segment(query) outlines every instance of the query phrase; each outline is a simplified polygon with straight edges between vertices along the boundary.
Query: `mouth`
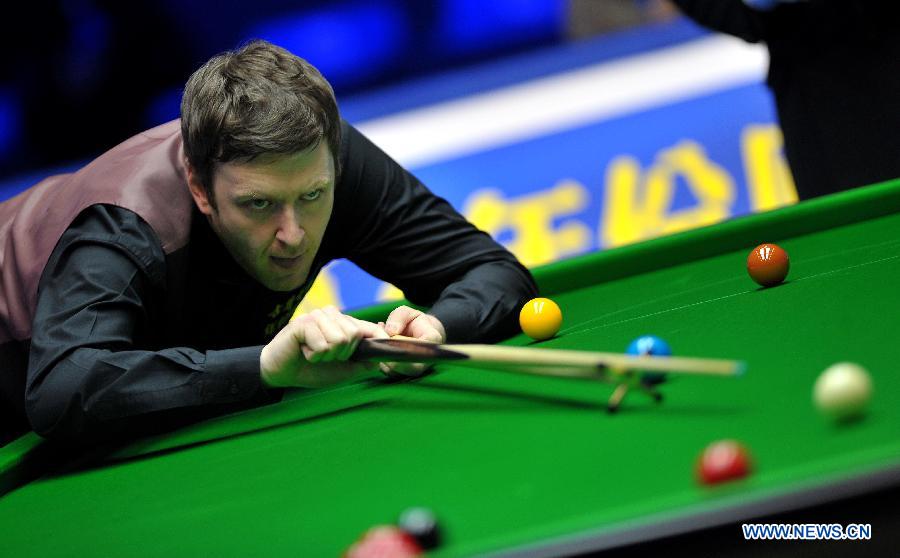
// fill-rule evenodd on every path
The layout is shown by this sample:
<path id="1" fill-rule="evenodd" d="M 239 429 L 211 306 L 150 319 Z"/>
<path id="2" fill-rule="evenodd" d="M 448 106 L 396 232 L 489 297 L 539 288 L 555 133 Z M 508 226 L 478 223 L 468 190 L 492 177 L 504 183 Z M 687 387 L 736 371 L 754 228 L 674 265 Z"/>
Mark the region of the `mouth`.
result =
<path id="1" fill-rule="evenodd" d="M 274 265 L 282 269 L 289 270 L 293 270 L 297 268 L 301 265 L 303 258 L 303 254 L 293 257 L 284 257 L 270 256 L 270 259 Z"/>

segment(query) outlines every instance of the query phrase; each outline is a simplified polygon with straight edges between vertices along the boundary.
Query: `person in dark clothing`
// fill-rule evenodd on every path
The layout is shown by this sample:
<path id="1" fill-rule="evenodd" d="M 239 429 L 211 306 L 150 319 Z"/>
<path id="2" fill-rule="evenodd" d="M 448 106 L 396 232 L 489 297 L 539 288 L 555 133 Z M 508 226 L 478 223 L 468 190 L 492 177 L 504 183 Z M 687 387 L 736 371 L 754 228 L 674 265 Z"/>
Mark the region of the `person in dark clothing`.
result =
<path id="1" fill-rule="evenodd" d="M 786 155 L 800 198 L 805 199 L 900 177 L 900 73 L 897 68 L 900 54 L 900 5 L 892 0 L 861 0 L 849 2 L 830 0 L 788 1 L 768 0 L 671 0 L 688 16 L 708 28 L 736 36 L 749 42 L 766 42 L 770 56 L 767 82 L 774 95 L 779 121 L 784 134 Z"/>
<path id="2" fill-rule="evenodd" d="M 0 387 L 3 413 L 0 435 L 6 442 L 29 428 L 48 438 L 75 443 L 125 436 L 279 399 L 282 387 L 320 387 L 349 379 L 372 368 L 347 360 L 361 338 L 401 334 L 435 342 L 494 342 L 515 333 L 517 309 L 537 292 L 531 274 L 509 252 L 477 228 L 339 117 L 332 89 L 315 68 L 280 47 L 259 40 L 213 58 L 193 74 L 185 87 L 181 118 L 128 139 L 74 174 L 52 177 L 0 205 Z M 402 305 L 390 313 L 384 325 L 361 321 L 329 307 L 289 319 L 325 263 L 346 257 L 374 275 L 398 286 L 413 303 L 431 307 L 427 313 Z M 412 373 L 396 364 L 395 373 Z"/>

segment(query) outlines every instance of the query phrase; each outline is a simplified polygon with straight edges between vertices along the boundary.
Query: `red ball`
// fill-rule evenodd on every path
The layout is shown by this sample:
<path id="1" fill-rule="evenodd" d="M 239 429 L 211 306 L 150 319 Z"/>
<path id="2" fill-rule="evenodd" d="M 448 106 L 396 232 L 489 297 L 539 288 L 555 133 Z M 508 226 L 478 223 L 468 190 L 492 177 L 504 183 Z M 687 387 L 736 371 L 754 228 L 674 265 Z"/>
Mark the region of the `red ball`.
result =
<path id="1" fill-rule="evenodd" d="M 735 440 L 721 440 L 711 444 L 704 449 L 697 463 L 697 476 L 702 483 L 710 485 L 742 478 L 749 474 L 751 467 L 749 455 L 745 447 Z"/>
<path id="2" fill-rule="evenodd" d="M 776 244 L 764 243 L 753 249 L 747 257 L 747 269 L 750 276 L 754 281 L 764 287 L 774 286 L 782 282 L 787 276 L 790 265 L 787 252 Z"/>
<path id="3" fill-rule="evenodd" d="M 351 546 L 344 554 L 344 558 L 415 558 L 424 556 L 423 551 L 414 538 L 397 527 L 389 525 L 381 525 L 369 529 L 362 538 Z"/>

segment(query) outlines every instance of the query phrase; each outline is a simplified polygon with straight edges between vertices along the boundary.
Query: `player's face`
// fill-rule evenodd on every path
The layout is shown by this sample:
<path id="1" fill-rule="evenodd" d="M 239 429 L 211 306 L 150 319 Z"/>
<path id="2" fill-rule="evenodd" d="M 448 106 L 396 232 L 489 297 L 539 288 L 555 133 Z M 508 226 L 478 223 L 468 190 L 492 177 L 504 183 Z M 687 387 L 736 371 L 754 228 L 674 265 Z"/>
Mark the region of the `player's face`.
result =
<path id="1" fill-rule="evenodd" d="M 332 211 L 334 197 L 335 175 L 332 155 L 326 141 L 322 141 L 316 148 L 292 155 L 261 157 L 249 163 L 225 163 L 218 165 L 213 174 L 213 188 L 216 204 L 214 209 L 201 190 L 192 183 L 191 190 L 199 208 L 208 218 L 213 229 L 242 268 L 266 287 L 277 292 L 293 290 L 305 284 L 312 262 L 319 248 Z"/>

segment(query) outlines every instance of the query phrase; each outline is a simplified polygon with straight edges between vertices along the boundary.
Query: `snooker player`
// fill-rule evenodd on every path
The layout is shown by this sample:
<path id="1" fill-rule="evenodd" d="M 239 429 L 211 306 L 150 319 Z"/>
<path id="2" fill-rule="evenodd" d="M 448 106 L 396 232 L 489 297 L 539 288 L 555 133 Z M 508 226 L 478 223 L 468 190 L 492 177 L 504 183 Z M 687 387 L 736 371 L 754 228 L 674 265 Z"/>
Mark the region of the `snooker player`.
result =
<path id="1" fill-rule="evenodd" d="M 347 360 L 360 339 L 398 334 L 439 342 L 495 341 L 515 333 L 517 310 L 537 292 L 532 276 L 507 250 L 482 233 L 340 117 L 331 87 L 315 68 L 282 48 L 258 40 L 214 57 L 193 74 L 185 86 L 180 118 L 126 140 L 73 174 L 50 177 L 0 207 L 0 445 L 31 428 L 47 438 L 71 442 L 135 435 L 277 400 L 283 387 L 320 387 L 351 378 L 371 367 Z M 327 307 L 287 321 L 324 264 L 345 257 L 372 274 L 401 288 L 410 301 L 430 308 L 427 314 L 401 305 L 381 325 L 362 321 Z"/>

